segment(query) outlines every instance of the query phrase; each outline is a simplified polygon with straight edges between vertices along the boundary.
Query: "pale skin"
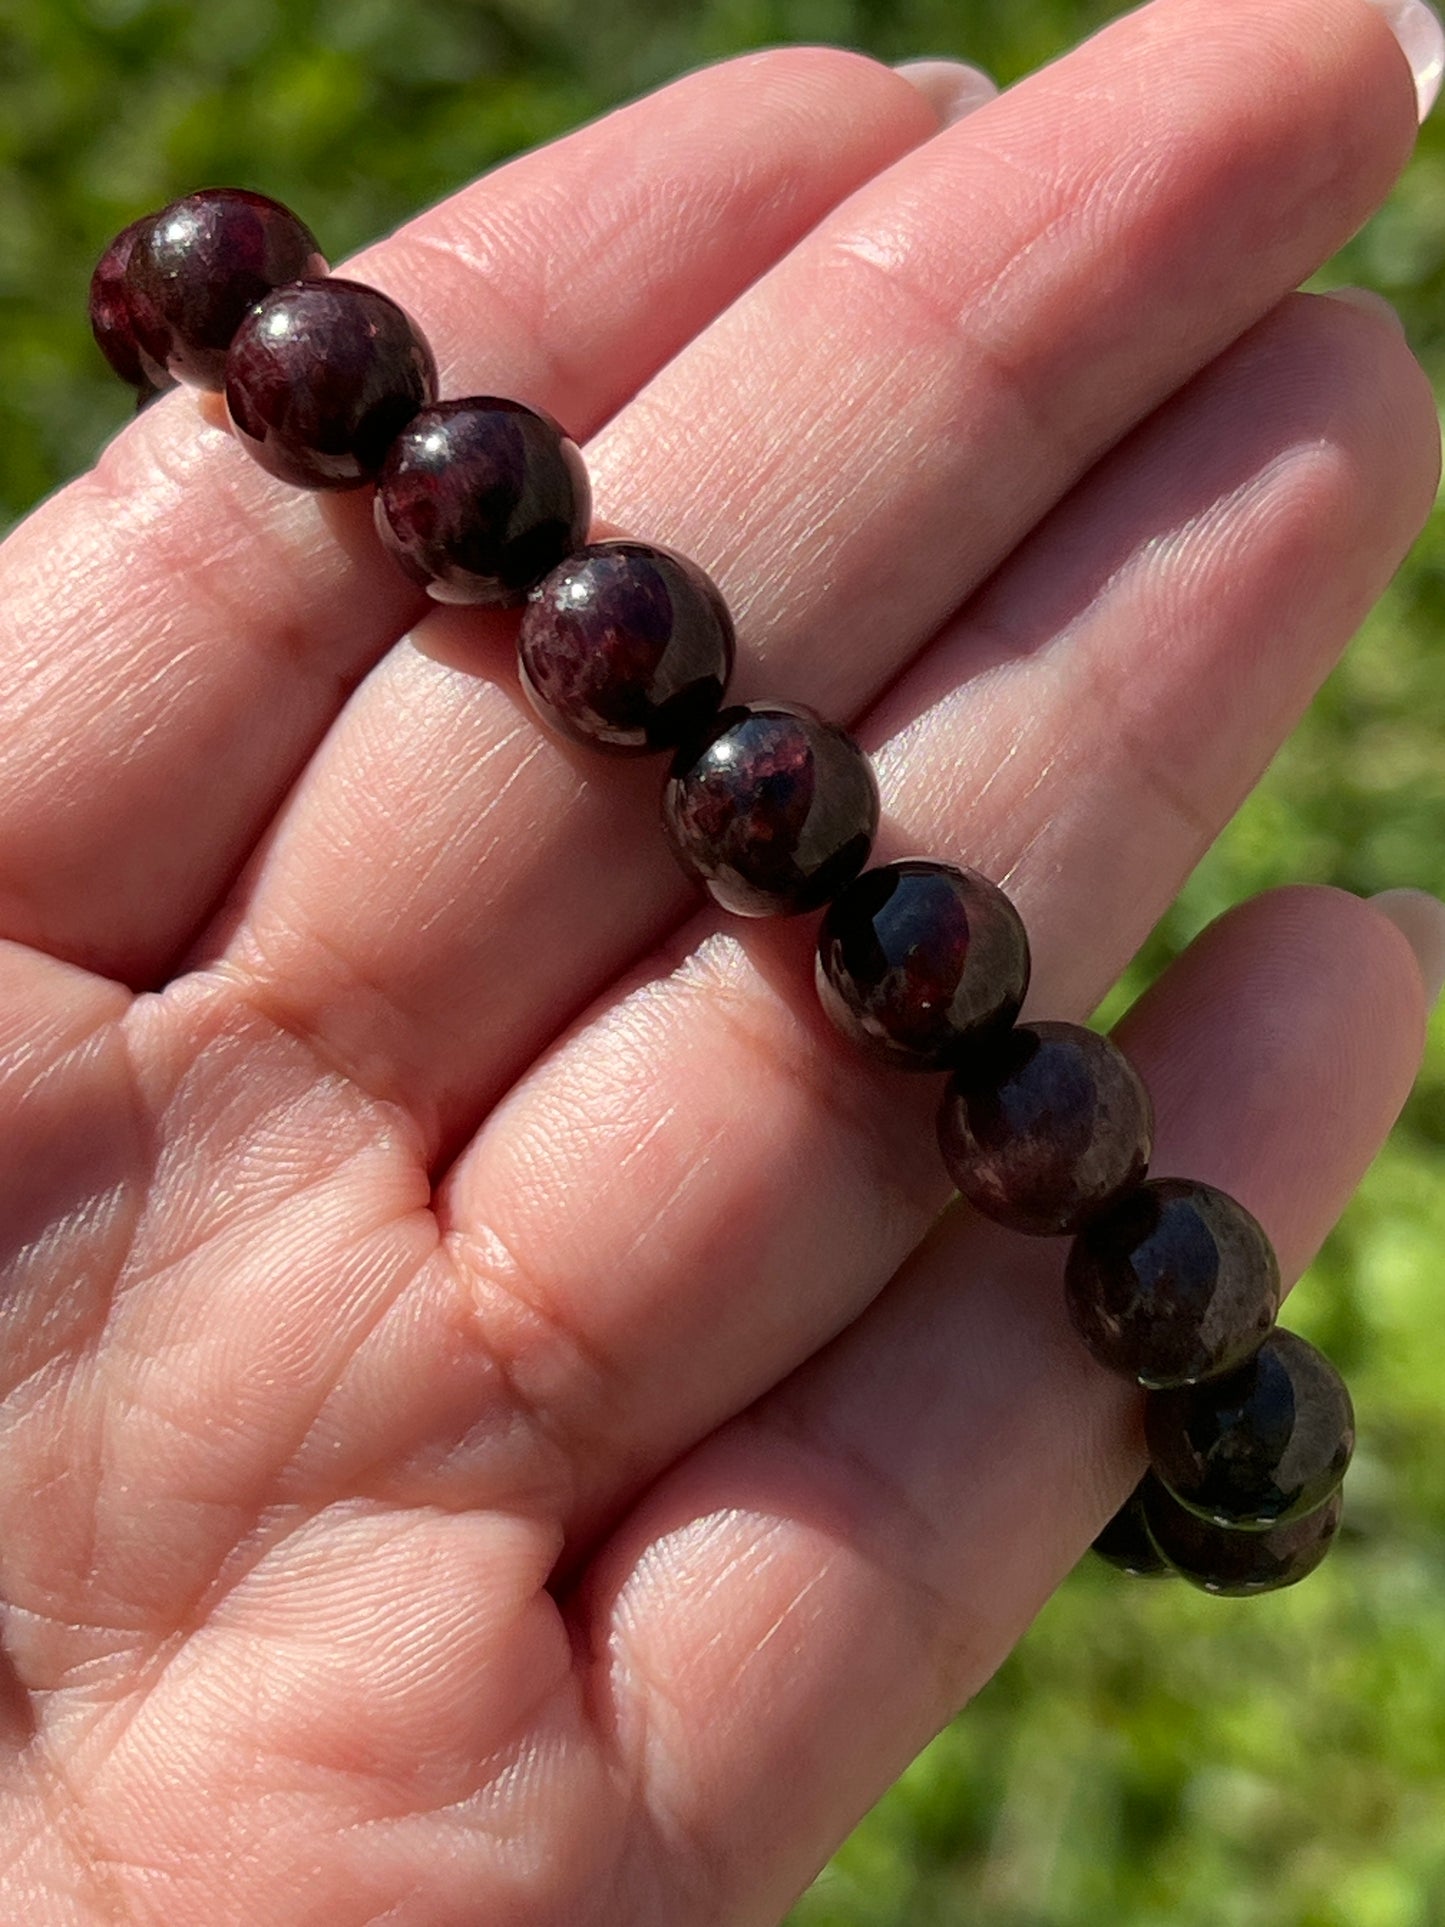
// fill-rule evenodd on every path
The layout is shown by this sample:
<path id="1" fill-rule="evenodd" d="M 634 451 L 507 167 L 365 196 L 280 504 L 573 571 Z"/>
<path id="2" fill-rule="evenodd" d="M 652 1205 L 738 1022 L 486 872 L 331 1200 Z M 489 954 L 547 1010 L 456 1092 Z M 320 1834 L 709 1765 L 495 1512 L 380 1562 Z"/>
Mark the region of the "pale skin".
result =
<path id="1" fill-rule="evenodd" d="M 805 926 L 733 924 L 699 910 L 655 828 L 656 768 L 594 759 L 547 736 L 517 690 L 507 618 L 427 611 L 375 547 L 366 504 L 287 491 L 182 394 L 153 407 L 0 553 L 0 936 L 3 1771 L 5 1920 L 265 1927 L 768 1927 L 921 1745 L 985 1682 L 1139 1473 L 1138 1399 L 1078 1347 L 1058 1294 L 1062 1253 L 951 1211 L 931 1135 L 937 1087 L 863 1065 L 815 1013 Z M 1439 445 L 1429 387 L 1389 318 L 1289 293 L 1379 205 L 1410 151 L 1417 115 L 1400 48 L 1361 0 L 1163 0 L 948 130 L 915 86 L 856 54 L 795 48 L 700 73 L 469 188 L 354 264 L 416 313 L 438 349 L 445 393 L 518 394 L 587 437 L 600 517 L 688 552 L 718 577 L 741 626 L 740 694 L 790 696 L 854 724 L 880 761 L 888 847 L 968 861 L 1006 884 L 1033 934 L 1036 1014 L 1086 1016 L 1270 758 L 1404 555 L 1432 503 Z M 1121 1032 L 1159 1105 L 1157 1169 L 1220 1183 L 1260 1215 L 1296 1277 L 1396 1118 L 1418 1064 L 1426 995 L 1410 946 L 1379 910 L 1337 891 L 1301 888 L 1254 901 L 1211 930 L 1161 981 Z"/>

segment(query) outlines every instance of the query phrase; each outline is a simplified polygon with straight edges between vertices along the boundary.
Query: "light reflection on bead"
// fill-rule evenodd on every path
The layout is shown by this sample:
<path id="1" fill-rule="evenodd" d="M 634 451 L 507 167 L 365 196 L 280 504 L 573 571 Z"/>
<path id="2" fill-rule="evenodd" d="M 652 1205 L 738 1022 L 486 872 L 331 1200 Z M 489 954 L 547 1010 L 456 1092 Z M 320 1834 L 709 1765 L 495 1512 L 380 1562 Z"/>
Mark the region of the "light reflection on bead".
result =
<path id="1" fill-rule="evenodd" d="M 1076 1329 L 1097 1360 L 1152 1389 L 1191 1383 L 1231 1370 L 1256 1351 L 1275 1320 L 1281 1293 L 1278 1264 L 1266 1234 L 1244 1207 L 1224 1193 L 1194 1180 L 1166 1179 L 1144 1183 L 1090 1223 L 1073 1241 L 1066 1267 L 1067 1304 Z"/>
<path id="2" fill-rule="evenodd" d="M 870 763 L 849 734 L 801 705 L 766 701 L 723 710 L 701 745 L 679 751 L 664 792 L 663 823 L 676 857 L 729 911 L 746 916 L 791 915 L 820 907 L 857 874 L 866 861 L 880 819 L 879 793 Z"/>
<path id="3" fill-rule="evenodd" d="M 1152 1150 L 1153 1109 L 1144 1085 L 1127 1060 L 1108 1039 L 1075 1024 L 1042 1022 L 1018 1028 L 966 1061 L 951 1080 L 939 1115 L 939 1138 L 945 1164 L 962 1194 L 981 1212 L 1012 1229 L 1032 1235 L 1072 1234 L 1143 1180 Z"/>

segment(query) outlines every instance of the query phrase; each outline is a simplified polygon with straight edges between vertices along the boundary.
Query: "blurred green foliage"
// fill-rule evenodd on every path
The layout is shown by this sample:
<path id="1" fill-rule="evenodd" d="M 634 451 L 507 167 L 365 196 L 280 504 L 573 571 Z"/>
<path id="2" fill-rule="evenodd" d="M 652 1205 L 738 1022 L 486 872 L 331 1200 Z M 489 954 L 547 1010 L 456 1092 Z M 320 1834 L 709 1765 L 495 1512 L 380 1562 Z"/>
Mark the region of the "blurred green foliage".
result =
<path id="1" fill-rule="evenodd" d="M 1445 1913 L 1445 1037 L 1440 1025 L 1411 1109 L 1289 1312 L 1350 1374 L 1363 1426 L 1344 1547 L 1299 1591 L 1243 1605 L 1081 1568 L 1002 1673 L 861 1827 L 793 1917 L 806 1927 L 1432 1927 Z M 339 255 L 495 162 L 695 63 L 777 40 L 836 40 L 895 58 L 955 52 L 1012 80 L 1121 9 L 1097 0 L 351 0 L 0 0 L 0 519 L 15 514 L 85 461 L 128 410 L 89 344 L 84 315 L 88 270 L 107 237 L 136 213 L 206 180 L 256 185 L 297 205 Z M 1439 518 L 1263 785 L 1185 890 L 1109 1007 L 1118 1008 L 1215 913 L 1250 893 L 1296 879 L 1370 891 L 1408 881 L 1445 893 L 1445 529 Z M 1445 114 L 1389 206 L 1329 273 L 1390 294 L 1439 387 L 1445 362 Z"/>

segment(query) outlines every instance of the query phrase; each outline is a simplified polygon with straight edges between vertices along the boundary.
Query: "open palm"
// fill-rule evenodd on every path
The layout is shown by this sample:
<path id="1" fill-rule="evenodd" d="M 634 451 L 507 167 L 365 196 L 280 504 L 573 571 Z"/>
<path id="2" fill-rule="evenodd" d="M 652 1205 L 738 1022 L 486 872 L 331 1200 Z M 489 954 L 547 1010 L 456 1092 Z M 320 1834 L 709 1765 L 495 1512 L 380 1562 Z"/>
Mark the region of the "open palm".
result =
<path id="1" fill-rule="evenodd" d="M 1137 1475 L 1137 1403 L 1068 1334 L 1056 1283 L 1063 1247 L 995 1233 L 948 1202 L 930 1131 L 938 1091 L 855 1058 L 814 1011 L 807 929 L 702 916 L 657 833 L 658 769 L 590 759 L 545 735 L 516 688 L 508 617 L 425 609 L 378 550 L 365 501 L 306 498 L 268 480 L 184 393 L 156 405 L 4 547 L 0 707 L 1 1561 L 6 1922 L 591 1927 L 772 1923 L 855 1818 L 992 1669 Z M 944 132 L 917 87 L 841 51 L 781 50 L 699 74 L 481 182 L 354 265 L 414 312 L 437 346 L 445 394 L 513 393 L 584 434 L 607 523 L 685 550 L 717 576 L 740 619 L 740 695 L 787 695 L 855 724 L 880 761 L 890 845 L 965 861 L 1008 883 L 1033 933 L 1037 1011 L 1085 1016 L 1269 758 L 1408 546 L 1432 499 L 1438 438 L 1428 388 L 1387 318 L 1290 293 L 1380 202 L 1411 146 L 1414 100 L 1395 40 L 1360 0 L 1162 0 L 996 103 Z M 1264 1218 L 1292 1275 L 1327 1229 L 1402 1103 L 1420 1048 L 1423 989 L 1409 946 L 1378 911 L 1333 891 L 1289 891 L 1227 918 L 1175 967 L 1126 1027 L 1161 1110 L 1156 1166 L 1225 1184 Z"/>

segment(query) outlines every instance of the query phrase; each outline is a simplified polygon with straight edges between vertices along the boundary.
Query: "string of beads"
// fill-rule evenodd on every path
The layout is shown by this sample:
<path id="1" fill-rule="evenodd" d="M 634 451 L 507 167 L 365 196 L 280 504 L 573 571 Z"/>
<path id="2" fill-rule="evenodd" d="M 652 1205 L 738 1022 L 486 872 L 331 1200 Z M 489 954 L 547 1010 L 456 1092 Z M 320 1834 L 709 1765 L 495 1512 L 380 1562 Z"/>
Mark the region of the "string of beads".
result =
<path id="1" fill-rule="evenodd" d="M 587 543 L 592 491 L 579 449 L 550 416 L 503 397 L 438 398 L 435 357 L 414 321 L 382 292 L 330 274 L 313 234 L 279 202 L 240 189 L 197 192 L 126 228 L 103 254 L 91 286 L 91 320 L 103 353 L 144 402 L 178 380 L 223 393 L 237 440 L 269 472 L 302 489 L 373 488 L 377 534 L 400 568 L 438 601 L 520 607 L 520 682 L 545 723 L 571 740 L 616 755 L 670 754 L 662 826 L 680 865 L 728 911 L 751 918 L 821 911 L 816 989 L 827 1016 L 862 1052 L 901 1071 L 946 1075 L 937 1136 L 948 1175 L 977 1211 L 1024 1235 L 1071 1238 L 1064 1283 L 1070 1319 L 1097 1361 L 1145 1387 L 1150 1471 L 1095 1544 L 1104 1558 L 1131 1573 L 1177 1572 L 1213 1593 L 1250 1594 L 1295 1583 L 1320 1563 L 1340 1524 L 1340 1485 L 1353 1448 L 1353 1410 L 1341 1377 L 1313 1346 L 1277 1326 L 1279 1267 L 1265 1232 L 1237 1200 L 1197 1180 L 1149 1177 L 1153 1107 L 1138 1074 L 1109 1039 L 1071 1023 L 1017 1023 L 1031 975 L 1027 933 L 1010 900 L 980 873 L 921 858 L 866 868 L 880 820 L 879 789 L 869 761 L 847 731 L 788 701 L 725 704 L 736 648 L 723 596 L 696 564 L 662 546 L 623 539 Z"/>

